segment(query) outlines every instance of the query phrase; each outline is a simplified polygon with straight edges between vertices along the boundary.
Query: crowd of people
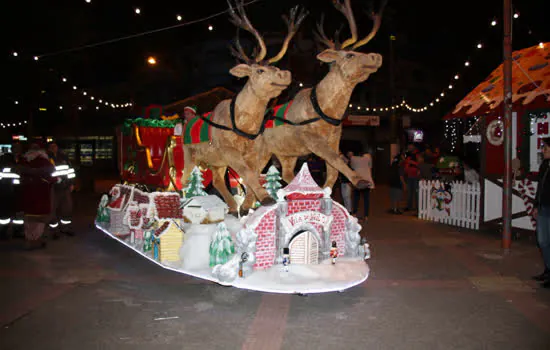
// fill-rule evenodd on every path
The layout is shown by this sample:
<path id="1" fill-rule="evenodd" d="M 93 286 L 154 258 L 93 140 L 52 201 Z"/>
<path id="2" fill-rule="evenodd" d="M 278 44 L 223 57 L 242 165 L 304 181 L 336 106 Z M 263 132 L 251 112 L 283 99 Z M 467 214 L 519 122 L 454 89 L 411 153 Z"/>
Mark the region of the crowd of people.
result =
<path id="1" fill-rule="evenodd" d="M 0 198 L 0 238 L 19 237 L 25 238 L 25 244 L 27 249 L 45 248 L 47 238 L 57 239 L 61 234 L 74 235 L 72 228 L 72 198 L 74 170 L 71 170 L 69 160 L 58 148 L 56 143 L 49 143 L 46 149 L 41 142 L 33 142 L 27 146 L 20 143 L 14 144 L 10 152 L 4 152 L 0 157 Z"/>
<path id="2" fill-rule="evenodd" d="M 442 179 L 446 181 L 450 179 L 459 179 L 471 183 L 480 182 L 478 172 L 465 161 L 452 162 L 452 167 L 448 169 L 441 169 L 441 159 L 445 157 L 439 147 L 433 147 L 425 146 L 421 152 L 415 144 L 409 144 L 405 150 L 394 156 L 390 165 L 388 177 L 390 200 L 390 212 L 394 214 L 401 214 L 405 212 L 418 210 L 418 189 L 420 180 L 427 180 Z M 370 187 L 364 190 L 358 189 L 351 185 L 346 177 L 340 174 L 339 179 L 341 193 L 344 205 L 349 212 L 356 216 L 359 207 L 360 197 L 363 196 L 364 221 L 368 220 L 369 210 Z M 373 184 L 372 175 L 372 167 L 373 161 L 370 151 L 359 157 L 352 152 L 341 153 L 340 157 L 354 170 L 361 176 Z M 401 205 L 404 200 L 406 205 Z"/>

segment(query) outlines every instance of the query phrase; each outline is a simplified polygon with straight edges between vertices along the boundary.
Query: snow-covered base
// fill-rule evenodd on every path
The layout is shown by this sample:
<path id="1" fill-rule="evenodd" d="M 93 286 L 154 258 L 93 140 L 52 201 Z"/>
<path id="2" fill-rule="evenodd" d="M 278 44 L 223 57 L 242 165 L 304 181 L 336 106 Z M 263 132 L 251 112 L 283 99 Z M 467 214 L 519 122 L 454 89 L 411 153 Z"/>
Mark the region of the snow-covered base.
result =
<path id="1" fill-rule="evenodd" d="M 202 225 L 202 230 L 197 227 L 184 229 L 186 233 L 186 241 L 181 249 L 182 261 L 164 264 L 157 261 L 141 251 L 110 233 L 107 228 L 97 221 L 95 226 L 109 236 L 133 250 L 142 256 L 163 268 L 195 277 L 218 283 L 222 285 L 263 292 L 291 294 L 309 294 L 342 291 L 362 283 L 368 278 L 369 268 L 363 259 L 339 258 L 336 264 L 332 265 L 329 259 L 315 265 L 290 265 L 287 272 L 282 265 L 276 265 L 264 270 L 257 270 L 244 278 L 237 278 L 229 283 L 222 282 L 212 275 L 212 268 L 208 266 L 208 246 L 211 233 L 216 225 Z M 229 231 L 233 234 L 239 226 L 236 220 L 226 220 Z M 192 245 L 195 249 L 190 249 Z"/>
<path id="2" fill-rule="evenodd" d="M 325 260 L 321 264 L 301 265 L 297 264 L 288 266 L 288 272 L 284 271 L 284 267 L 280 265 L 275 265 L 268 269 L 256 271 L 246 278 L 238 278 L 231 285 L 235 287 L 266 292 L 292 294 L 308 294 L 341 291 L 357 285 L 363 282 L 368 278 L 369 272 L 369 267 L 364 260 L 342 258 L 337 261 L 335 265 L 331 265 L 330 260 Z"/>

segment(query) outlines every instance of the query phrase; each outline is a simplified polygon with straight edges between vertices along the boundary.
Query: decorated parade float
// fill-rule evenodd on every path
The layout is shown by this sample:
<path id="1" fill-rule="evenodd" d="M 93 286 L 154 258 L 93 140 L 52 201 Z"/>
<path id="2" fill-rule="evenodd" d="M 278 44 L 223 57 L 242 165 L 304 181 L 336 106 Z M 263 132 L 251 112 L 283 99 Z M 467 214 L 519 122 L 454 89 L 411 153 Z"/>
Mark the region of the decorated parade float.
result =
<path id="1" fill-rule="evenodd" d="M 265 42 L 246 16 L 242 0 L 236 7 L 230 6 L 231 21 L 238 27 L 252 34 L 259 45 L 253 57 L 247 57 L 237 37 L 233 54 L 243 62 L 232 68 L 230 74 L 240 78 L 248 77 L 248 81 L 239 93 L 216 104 L 210 112 L 183 119 L 178 114 L 166 116 L 170 110 L 154 107 L 148 110 L 145 118 L 128 120 L 120 129 L 119 156 L 123 183 L 115 185 L 101 200 L 96 216 L 96 227 L 134 251 L 164 268 L 230 286 L 266 292 L 306 294 L 345 290 L 368 279 L 369 268 L 365 261 L 370 257 L 369 245 L 360 235 L 361 227 L 345 208 L 330 197 L 339 170 L 359 188 L 373 185 L 372 178 L 361 178 L 340 159 L 338 152 L 342 123 L 354 86 L 365 80 L 380 67 L 383 58 L 377 54 L 365 54 L 354 51 L 374 37 L 380 26 L 380 14 L 373 13 L 374 29 L 360 41 L 349 0 L 333 2 L 348 21 L 353 37 L 341 43 L 328 39 L 319 25 L 319 39 L 329 47 L 318 55 L 319 61 L 332 63 L 328 75 L 313 89 L 304 89 L 290 102 L 268 109 L 268 103 L 291 84 L 291 73 L 271 66 L 283 57 L 306 14 L 294 7 L 286 19 L 288 33 L 278 54 L 268 60 Z M 306 164 L 294 175 L 297 156 L 315 153 L 332 166 L 322 189 L 313 179 Z M 260 174 L 273 154 L 282 162 L 283 174 L 271 165 L 266 174 Z M 229 184 L 225 179 L 229 169 Z"/>
<path id="2" fill-rule="evenodd" d="M 483 225 L 502 223 L 502 207 L 494 203 L 501 203 L 504 167 L 503 90 L 503 68 L 501 64 L 480 84 L 458 103 L 454 111 L 445 117 L 446 128 L 451 144 L 456 145 L 463 129 L 463 143 L 476 143 L 481 157 L 480 182 L 471 184 L 460 183 L 448 184 L 435 183 L 425 184 L 420 200 L 424 202 L 424 211 L 418 214 L 423 218 L 476 229 Z M 550 43 L 542 43 L 538 45 L 513 52 L 512 81 L 513 94 L 512 133 L 512 165 L 514 177 L 513 191 L 512 226 L 517 230 L 535 231 L 535 222 L 532 213 L 537 184 L 535 179 L 542 160 L 542 139 L 550 136 L 549 126 L 550 120 Z M 463 126 L 472 125 L 468 129 Z"/>

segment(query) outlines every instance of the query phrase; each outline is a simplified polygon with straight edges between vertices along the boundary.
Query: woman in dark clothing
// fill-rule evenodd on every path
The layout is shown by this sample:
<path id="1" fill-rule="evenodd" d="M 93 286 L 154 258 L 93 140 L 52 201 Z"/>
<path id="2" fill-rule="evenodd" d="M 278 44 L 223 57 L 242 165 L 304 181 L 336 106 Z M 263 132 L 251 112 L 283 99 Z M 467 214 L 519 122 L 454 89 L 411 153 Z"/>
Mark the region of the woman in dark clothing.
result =
<path id="1" fill-rule="evenodd" d="M 543 157 L 543 161 L 539 169 L 537 190 L 535 198 L 534 215 L 537 220 L 537 239 L 542 255 L 545 267 L 545 271 L 540 275 L 534 277 L 534 280 L 541 281 L 544 288 L 550 288 L 550 138 L 545 138 L 543 141 L 543 147 L 542 151 Z"/>
<path id="2" fill-rule="evenodd" d="M 404 170 L 402 164 L 404 158 L 404 154 L 399 154 L 394 158 L 390 167 L 389 180 L 390 187 L 391 213 L 396 214 L 402 214 L 402 212 L 399 208 L 399 203 L 401 202 L 403 195 L 403 191 L 406 187 L 406 183 L 404 177 Z"/>

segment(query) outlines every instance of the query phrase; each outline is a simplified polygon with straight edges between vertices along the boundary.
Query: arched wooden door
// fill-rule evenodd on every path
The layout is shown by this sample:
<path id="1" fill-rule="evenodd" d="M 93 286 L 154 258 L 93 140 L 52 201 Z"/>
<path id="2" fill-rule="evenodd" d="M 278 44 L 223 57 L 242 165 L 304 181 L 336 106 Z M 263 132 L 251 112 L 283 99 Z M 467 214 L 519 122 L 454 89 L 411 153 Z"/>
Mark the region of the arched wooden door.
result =
<path id="1" fill-rule="evenodd" d="M 319 247 L 319 243 L 317 239 L 314 234 L 309 231 L 303 231 L 299 233 L 291 240 L 289 245 L 290 261 L 291 264 L 318 264 L 319 259 L 318 257 Z"/>

